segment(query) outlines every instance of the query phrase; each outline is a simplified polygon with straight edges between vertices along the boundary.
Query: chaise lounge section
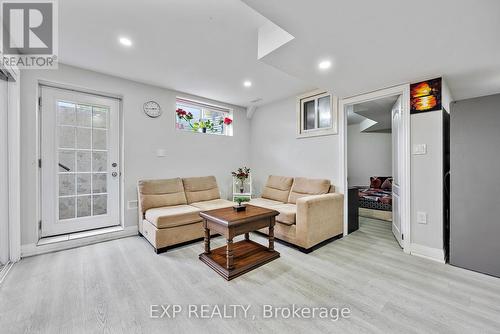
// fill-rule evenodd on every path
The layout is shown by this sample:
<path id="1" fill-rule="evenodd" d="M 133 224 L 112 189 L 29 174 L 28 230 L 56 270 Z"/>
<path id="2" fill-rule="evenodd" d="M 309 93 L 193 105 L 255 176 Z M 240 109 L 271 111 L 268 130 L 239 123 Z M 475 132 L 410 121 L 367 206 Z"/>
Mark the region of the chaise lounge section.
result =
<path id="1" fill-rule="evenodd" d="M 198 214 L 203 211 L 233 206 L 235 203 L 220 198 L 220 193 L 215 176 L 207 176 L 205 177 L 179 178 L 155 180 L 142 180 L 138 182 L 139 224 L 139 231 L 151 244 L 157 253 L 161 253 L 174 246 L 202 239 L 204 231 L 202 227 L 202 219 Z"/>
<path id="2" fill-rule="evenodd" d="M 287 177 L 270 175 L 264 187 L 260 198 L 253 198 L 249 204 L 276 210 L 280 212 L 276 219 L 274 234 L 275 238 L 293 245 L 301 251 L 308 253 L 326 243 L 342 236 L 343 232 L 343 195 L 335 192 L 335 188 L 328 179 L 311 179 L 299 177 Z M 264 228 L 261 232 L 268 234 L 268 230 Z"/>

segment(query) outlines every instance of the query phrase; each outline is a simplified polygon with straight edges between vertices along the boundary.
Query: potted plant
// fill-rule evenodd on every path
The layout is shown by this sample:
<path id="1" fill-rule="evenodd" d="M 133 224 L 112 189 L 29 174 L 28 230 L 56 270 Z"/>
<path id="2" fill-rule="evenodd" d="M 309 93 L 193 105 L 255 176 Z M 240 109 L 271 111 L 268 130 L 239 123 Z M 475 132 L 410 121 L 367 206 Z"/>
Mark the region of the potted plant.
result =
<path id="1" fill-rule="evenodd" d="M 247 167 L 241 167 L 234 171 L 232 172 L 232 176 L 238 179 L 240 183 L 240 193 L 243 193 L 244 191 L 244 183 L 248 178 L 250 174 L 250 169 Z"/>
<path id="2" fill-rule="evenodd" d="M 233 206 L 233 209 L 238 212 L 247 210 L 246 209 L 246 206 L 241 204 L 244 202 L 248 202 L 251 200 L 247 197 L 246 197 L 241 196 L 233 198 L 235 199 L 233 200 L 239 204 L 237 206 Z"/>
<path id="3" fill-rule="evenodd" d="M 200 119 L 199 121 L 194 123 L 193 126 L 193 131 L 200 131 L 200 129 L 202 133 L 206 133 L 208 131 L 214 132 L 214 123 L 210 120 L 204 120 Z"/>

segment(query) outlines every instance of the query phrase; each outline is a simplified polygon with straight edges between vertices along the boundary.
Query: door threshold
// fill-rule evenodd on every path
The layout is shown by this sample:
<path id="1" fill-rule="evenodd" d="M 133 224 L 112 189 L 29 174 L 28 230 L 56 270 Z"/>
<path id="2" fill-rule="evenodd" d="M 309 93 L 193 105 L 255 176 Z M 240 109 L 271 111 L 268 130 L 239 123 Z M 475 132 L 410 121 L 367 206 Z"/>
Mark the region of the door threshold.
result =
<path id="1" fill-rule="evenodd" d="M 115 232 L 122 231 L 124 227 L 120 226 L 113 226 L 111 227 L 102 228 L 85 231 L 78 232 L 46 237 L 39 239 L 37 246 L 45 245 L 50 244 L 73 240 L 94 236 Z"/>
<path id="2" fill-rule="evenodd" d="M 21 248 L 21 257 L 26 257 L 73 248 L 116 239 L 137 235 L 138 233 L 138 226 L 132 226 L 124 227 L 120 225 L 118 226 L 108 227 L 104 228 L 61 235 L 41 238 L 37 243 L 22 245 Z"/>

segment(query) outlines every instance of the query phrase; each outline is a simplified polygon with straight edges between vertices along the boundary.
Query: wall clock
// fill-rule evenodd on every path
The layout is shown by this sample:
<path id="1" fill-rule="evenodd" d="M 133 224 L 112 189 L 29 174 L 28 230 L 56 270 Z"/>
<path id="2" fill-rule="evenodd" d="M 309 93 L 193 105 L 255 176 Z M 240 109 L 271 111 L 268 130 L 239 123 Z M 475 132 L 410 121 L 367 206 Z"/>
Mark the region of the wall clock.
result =
<path id="1" fill-rule="evenodd" d="M 157 102 L 153 101 L 147 101 L 149 102 L 145 102 L 143 106 L 143 109 L 146 115 L 152 118 L 156 118 L 160 116 L 162 112 L 161 109 L 160 105 Z"/>

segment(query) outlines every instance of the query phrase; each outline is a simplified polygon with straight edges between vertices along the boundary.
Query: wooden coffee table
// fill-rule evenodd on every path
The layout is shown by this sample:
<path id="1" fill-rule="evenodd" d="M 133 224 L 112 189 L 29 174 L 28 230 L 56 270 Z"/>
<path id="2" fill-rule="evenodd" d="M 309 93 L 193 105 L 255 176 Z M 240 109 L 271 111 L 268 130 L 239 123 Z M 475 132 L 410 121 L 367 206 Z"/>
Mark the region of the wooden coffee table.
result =
<path id="1" fill-rule="evenodd" d="M 273 260 L 279 258 L 280 254 L 274 250 L 274 232 L 275 218 L 280 212 L 251 205 L 246 205 L 246 211 L 236 212 L 232 207 L 201 212 L 200 216 L 204 219 L 203 224 L 205 233 L 204 238 L 205 252 L 199 255 L 199 259 L 205 263 L 228 281 Z M 269 246 L 266 247 L 249 239 L 249 232 L 255 231 L 265 227 L 269 227 Z M 210 249 L 210 229 L 222 235 L 227 239 L 227 245 L 213 250 Z M 233 243 L 233 237 L 245 234 L 244 240 Z"/>

